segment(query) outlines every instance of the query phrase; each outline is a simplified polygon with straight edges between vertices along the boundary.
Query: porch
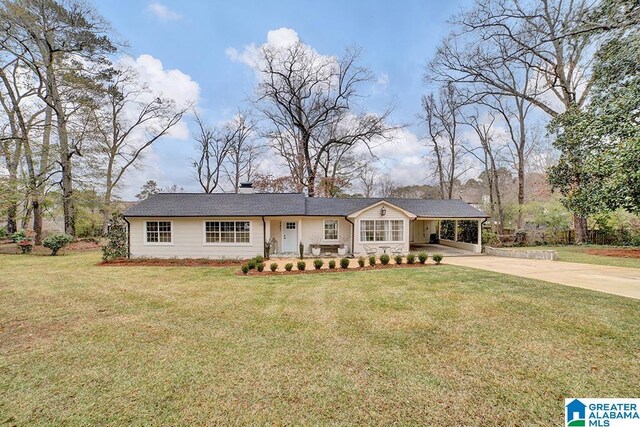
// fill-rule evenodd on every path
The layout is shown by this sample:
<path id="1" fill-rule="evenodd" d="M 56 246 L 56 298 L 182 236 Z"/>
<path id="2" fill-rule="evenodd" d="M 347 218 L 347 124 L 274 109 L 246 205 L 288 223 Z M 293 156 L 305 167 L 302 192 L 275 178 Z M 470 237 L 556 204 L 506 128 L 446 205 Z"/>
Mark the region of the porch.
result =
<path id="1" fill-rule="evenodd" d="M 431 249 L 437 248 L 439 252 L 446 255 L 445 250 L 451 256 L 461 255 L 478 254 L 482 252 L 482 246 L 481 227 L 484 219 L 468 219 L 464 218 L 458 219 L 434 218 L 417 218 L 409 225 L 410 245 L 410 251 L 413 252 L 429 251 Z"/>

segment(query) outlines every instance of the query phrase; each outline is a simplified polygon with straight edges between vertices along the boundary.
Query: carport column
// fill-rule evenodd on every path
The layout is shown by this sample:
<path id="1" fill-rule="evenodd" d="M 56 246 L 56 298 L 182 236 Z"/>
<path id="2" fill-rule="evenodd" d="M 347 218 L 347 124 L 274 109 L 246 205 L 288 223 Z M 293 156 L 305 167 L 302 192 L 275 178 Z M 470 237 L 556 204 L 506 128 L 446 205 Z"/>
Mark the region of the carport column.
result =
<path id="1" fill-rule="evenodd" d="M 454 223 L 454 241 L 457 242 L 458 240 L 458 220 L 455 220 Z"/>
<path id="2" fill-rule="evenodd" d="M 298 245 L 301 243 L 305 244 L 302 241 L 302 219 L 301 217 L 298 221 L 298 228 L 297 232 L 298 236 Z M 298 253 L 299 249 L 297 246 L 295 249 L 296 253 Z"/>
<path id="3" fill-rule="evenodd" d="M 481 220 L 478 220 L 478 224 L 477 239 L 477 243 L 480 247 L 482 244 L 482 224 Z"/>

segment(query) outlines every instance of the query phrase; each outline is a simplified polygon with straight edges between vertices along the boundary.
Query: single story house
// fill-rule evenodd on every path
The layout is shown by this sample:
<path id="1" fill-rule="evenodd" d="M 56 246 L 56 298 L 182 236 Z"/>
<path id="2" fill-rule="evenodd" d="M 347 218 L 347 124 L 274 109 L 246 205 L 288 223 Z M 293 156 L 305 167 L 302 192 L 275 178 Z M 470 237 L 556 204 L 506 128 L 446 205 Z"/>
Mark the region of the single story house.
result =
<path id="1" fill-rule="evenodd" d="M 440 200 L 381 198 L 311 198 L 299 193 L 255 193 L 250 186 L 245 186 L 239 194 L 163 193 L 154 195 L 130 208 L 124 213 L 129 229 L 129 252 L 131 257 L 178 258 L 248 258 L 266 253 L 267 242 L 270 254 L 297 254 L 301 243 L 305 254 L 312 254 L 311 247 L 321 247 L 323 252 L 340 248 L 353 256 L 388 252 L 405 254 L 422 244 L 427 244 L 439 233 L 441 221 L 477 220 L 477 241 L 463 242 L 458 239 L 457 226 L 454 239 L 439 239 L 441 244 L 475 252 L 481 252 L 481 224 L 488 216 L 462 200 Z"/>

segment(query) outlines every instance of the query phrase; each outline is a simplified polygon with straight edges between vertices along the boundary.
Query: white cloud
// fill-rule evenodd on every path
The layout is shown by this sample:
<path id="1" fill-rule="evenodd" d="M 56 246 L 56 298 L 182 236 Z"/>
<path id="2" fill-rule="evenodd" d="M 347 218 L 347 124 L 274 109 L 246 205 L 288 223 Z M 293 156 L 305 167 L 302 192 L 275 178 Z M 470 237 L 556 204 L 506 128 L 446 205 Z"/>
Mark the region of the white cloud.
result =
<path id="1" fill-rule="evenodd" d="M 175 21 L 180 20 L 184 17 L 182 15 L 166 6 L 158 2 L 154 2 L 147 5 L 146 10 L 160 20 L 165 22 L 170 21 Z"/>
<path id="2" fill-rule="evenodd" d="M 140 80 L 148 87 L 148 96 L 166 98 L 173 100 L 178 107 L 184 107 L 191 104 L 196 105 L 200 98 L 200 86 L 190 76 L 178 69 L 165 69 L 161 61 L 153 56 L 147 54 L 143 54 L 135 58 L 128 56 L 121 58 L 120 65 L 124 67 L 129 67 L 136 71 Z M 189 131 L 186 123 L 183 121 L 171 129 L 169 136 L 179 139 L 185 140 L 189 138 Z"/>
<path id="3" fill-rule="evenodd" d="M 257 47 L 255 43 L 248 44 L 240 51 L 232 47 L 227 48 L 225 52 L 232 61 L 243 63 L 248 66 L 255 69 L 259 65 L 260 59 L 260 49 L 267 47 L 277 49 L 285 48 L 300 41 L 299 37 L 296 31 L 292 29 L 284 27 L 278 29 L 267 31 L 267 42 Z"/>
<path id="4" fill-rule="evenodd" d="M 381 73 L 378 77 L 376 81 L 376 84 L 382 88 L 383 90 L 387 88 L 388 85 L 390 80 L 388 74 L 386 73 Z"/>

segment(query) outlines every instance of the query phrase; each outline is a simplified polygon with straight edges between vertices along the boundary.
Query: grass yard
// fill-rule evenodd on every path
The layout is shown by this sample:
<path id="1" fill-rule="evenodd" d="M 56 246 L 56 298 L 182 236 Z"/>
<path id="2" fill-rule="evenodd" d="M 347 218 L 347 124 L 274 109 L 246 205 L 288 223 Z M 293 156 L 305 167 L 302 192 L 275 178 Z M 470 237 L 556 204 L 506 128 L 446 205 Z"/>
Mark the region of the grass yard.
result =
<path id="1" fill-rule="evenodd" d="M 637 251 L 639 248 L 626 248 L 597 245 L 583 245 L 581 246 L 541 246 L 522 248 L 516 248 L 519 249 L 557 250 L 560 261 L 583 263 L 599 265 L 603 265 L 623 267 L 640 268 L 640 258 L 634 257 L 624 257 L 597 255 L 588 253 L 588 251 L 603 252 L 609 249 L 619 250 L 620 252 L 627 251 Z"/>
<path id="2" fill-rule="evenodd" d="M 0 425 L 73 425 L 312 424 L 529 425 L 562 425 L 564 397 L 637 397 L 640 393 L 640 301 L 617 296 L 453 266 L 278 277 L 238 277 L 235 268 L 177 267 L 99 267 L 97 251 L 56 257 L 0 255 Z"/>

